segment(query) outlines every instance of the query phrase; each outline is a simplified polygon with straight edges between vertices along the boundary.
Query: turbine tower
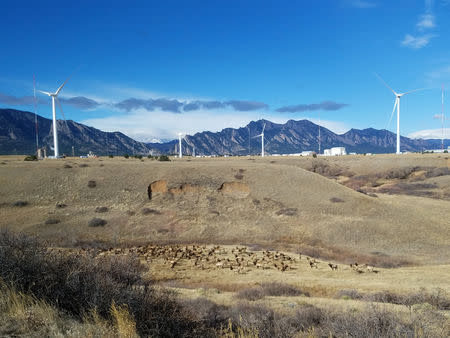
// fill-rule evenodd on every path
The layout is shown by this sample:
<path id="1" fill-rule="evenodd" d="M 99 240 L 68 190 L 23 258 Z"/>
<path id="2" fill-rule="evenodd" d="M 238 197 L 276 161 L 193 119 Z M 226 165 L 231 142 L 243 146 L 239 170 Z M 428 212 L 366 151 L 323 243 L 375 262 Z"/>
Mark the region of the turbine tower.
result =
<path id="1" fill-rule="evenodd" d="M 177 157 L 182 158 L 182 137 L 183 133 L 178 133 L 179 143 L 179 156 Z"/>
<path id="2" fill-rule="evenodd" d="M 424 89 L 424 88 L 412 90 L 404 93 L 398 93 L 391 88 L 379 75 L 375 73 L 375 74 L 379 79 L 388 89 L 392 91 L 396 98 L 395 99 L 394 107 L 391 115 L 395 112 L 396 107 L 397 109 L 397 124 L 396 145 L 396 154 L 401 154 L 400 147 L 400 98 L 405 95 L 414 92 L 419 91 Z"/>
<path id="3" fill-rule="evenodd" d="M 256 137 L 260 137 L 261 135 L 261 157 L 264 157 L 264 132 L 266 124 L 267 123 L 264 123 L 262 131 L 262 133 L 258 135 L 254 136 L 254 138 Z"/>
<path id="4" fill-rule="evenodd" d="M 445 119 L 444 112 L 444 84 L 442 84 L 442 95 L 441 112 L 441 120 L 442 130 L 441 143 L 441 147 L 442 153 L 444 150 L 444 123 Z"/>
<path id="5" fill-rule="evenodd" d="M 57 98 L 58 95 L 70 78 L 70 77 L 66 79 L 66 81 L 55 91 L 57 92 L 52 93 L 39 90 L 38 91 L 42 93 L 51 97 L 52 99 L 52 106 L 53 126 L 53 131 L 54 151 L 54 158 L 58 158 L 59 156 L 58 141 L 57 128 L 56 119 L 55 102 L 56 100 L 60 106 L 60 104 L 59 100 Z"/>

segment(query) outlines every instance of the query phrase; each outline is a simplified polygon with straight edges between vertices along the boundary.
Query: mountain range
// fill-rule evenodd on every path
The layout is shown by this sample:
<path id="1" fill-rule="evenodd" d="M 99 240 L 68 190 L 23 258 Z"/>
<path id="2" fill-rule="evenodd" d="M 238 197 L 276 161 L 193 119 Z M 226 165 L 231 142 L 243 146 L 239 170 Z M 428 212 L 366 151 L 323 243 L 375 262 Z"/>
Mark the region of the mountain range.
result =
<path id="1" fill-rule="evenodd" d="M 319 145 L 319 126 L 308 120 L 290 120 L 283 124 L 278 124 L 265 120 L 251 121 L 247 126 L 236 129 L 232 128 L 226 128 L 219 132 L 206 131 L 186 136 L 183 141 L 183 153 L 191 155 L 195 149 L 195 155 L 238 155 L 259 154 L 261 150 L 261 138 L 255 136 L 260 134 L 265 124 L 265 152 L 269 154 L 291 154 L 309 150 L 318 151 Z M 153 155 L 178 153 L 178 140 L 161 143 L 145 143 L 134 140 L 120 132 L 107 132 L 72 121 L 57 120 L 60 152 L 66 154 L 72 154 L 72 145 L 76 155 L 84 155 L 91 151 L 100 155 L 146 154 L 153 153 Z M 10 109 L 0 109 L 0 154 L 33 154 L 36 150 L 35 114 L 29 112 Z M 336 134 L 324 127 L 320 127 L 321 149 L 341 146 L 346 148 L 347 152 L 366 153 L 391 153 L 395 151 L 396 135 L 389 131 L 370 128 L 361 130 L 357 129 L 352 129 L 343 134 Z M 52 120 L 37 115 L 38 129 L 38 140 L 40 147 L 45 146 L 50 154 L 53 141 Z M 412 139 L 405 137 L 401 137 L 402 151 L 421 151 L 425 149 L 439 149 L 441 140 L 432 140 Z M 445 140 L 445 146 L 450 145 L 450 140 Z"/>

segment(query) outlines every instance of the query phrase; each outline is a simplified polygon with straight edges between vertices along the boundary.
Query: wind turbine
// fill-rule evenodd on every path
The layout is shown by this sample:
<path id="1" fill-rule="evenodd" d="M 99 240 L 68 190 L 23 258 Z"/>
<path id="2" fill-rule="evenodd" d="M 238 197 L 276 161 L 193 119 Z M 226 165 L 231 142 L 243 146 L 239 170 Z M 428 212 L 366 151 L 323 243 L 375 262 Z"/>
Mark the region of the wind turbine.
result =
<path id="1" fill-rule="evenodd" d="M 375 74 L 379 79 L 388 89 L 392 91 L 396 98 L 395 101 L 393 110 L 391 116 L 391 118 L 394 113 L 396 108 L 397 108 L 397 124 L 396 145 L 396 154 L 401 154 L 400 147 L 400 98 L 405 95 L 414 92 L 419 91 L 424 89 L 426 88 L 417 89 L 413 90 L 403 93 L 398 93 L 391 88 L 379 75 L 375 73 Z"/>
<path id="2" fill-rule="evenodd" d="M 444 113 L 444 86 L 442 83 L 441 105 L 441 114 L 434 115 L 434 118 L 437 119 L 441 119 L 441 126 L 442 130 L 441 141 L 441 150 L 444 151 L 444 141 L 445 135 L 444 124 L 446 119 Z"/>
<path id="3" fill-rule="evenodd" d="M 261 157 L 264 157 L 264 132 L 266 124 L 267 123 L 264 123 L 263 128 L 261 134 L 254 136 L 253 137 L 253 138 L 261 136 Z"/>
<path id="4" fill-rule="evenodd" d="M 179 156 L 177 157 L 182 158 L 182 136 L 185 134 L 181 133 L 178 133 L 179 143 Z"/>
<path id="5" fill-rule="evenodd" d="M 52 93 L 39 90 L 38 91 L 52 98 L 52 104 L 53 126 L 53 130 L 54 152 L 54 158 L 58 158 L 59 156 L 58 141 L 57 129 L 56 116 L 55 105 L 55 101 L 57 102 L 62 112 L 62 108 L 60 103 L 57 97 L 60 92 L 70 78 L 70 77 L 65 80 L 65 82 L 55 91 L 57 92 Z"/>

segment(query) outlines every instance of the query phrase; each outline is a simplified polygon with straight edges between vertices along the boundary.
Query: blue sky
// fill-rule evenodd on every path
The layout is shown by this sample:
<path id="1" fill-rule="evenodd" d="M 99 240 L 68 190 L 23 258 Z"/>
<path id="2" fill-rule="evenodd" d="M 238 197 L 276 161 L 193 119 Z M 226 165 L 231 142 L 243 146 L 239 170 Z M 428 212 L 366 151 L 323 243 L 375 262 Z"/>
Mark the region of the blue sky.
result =
<path id="1" fill-rule="evenodd" d="M 73 72 L 72 77 L 59 95 L 66 117 L 106 131 L 120 130 L 130 136 L 144 141 L 175 138 L 177 132 L 193 132 L 243 126 L 252 120 L 263 118 L 278 122 L 306 118 L 318 122 L 336 132 L 342 133 L 351 128 L 387 128 L 395 97 L 375 76 L 376 71 L 390 86 L 401 92 L 423 87 L 430 88 L 401 98 L 401 134 L 410 136 L 441 137 L 440 121 L 433 117 L 441 113 L 441 84 L 450 89 L 450 0 L 400 0 L 396 1 L 360 0 L 274 1 L 170 1 L 79 1 L 70 3 L 39 1 L 21 2 L 20 6 L 11 1 L 0 3 L 2 18 L 0 33 L 2 48 L 0 55 L 0 106 L 32 111 L 33 73 L 36 77 L 38 90 L 53 91 Z M 51 117 L 50 99 L 39 95 L 38 114 Z M 395 131 L 395 115 L 387 129 Z"/>

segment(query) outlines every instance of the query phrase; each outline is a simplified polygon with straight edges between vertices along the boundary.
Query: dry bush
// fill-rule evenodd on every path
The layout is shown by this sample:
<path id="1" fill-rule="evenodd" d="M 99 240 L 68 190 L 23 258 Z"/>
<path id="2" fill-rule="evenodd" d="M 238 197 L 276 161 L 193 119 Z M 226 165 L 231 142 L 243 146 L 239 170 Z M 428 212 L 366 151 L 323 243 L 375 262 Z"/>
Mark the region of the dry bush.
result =
<path id="1" fill-rule="evenodd" d="M 228 314 L 228 307 L 221 305 L 219 305 L 205 298 L 201 297 L 195 299 L 183 300 L 183 304 L 186 308 L 196 320 L 206 327 L 217 328 L 222 327 L 226 325 L 229 317 Z"/>
<path id="2" fill-rule="evenodd" d="M 414 326 L 410 323 L 405 322 L 396 314 L 378 306 L 372 306 L 362 311 L 341 313 L 330 313 L 327 317 L 322 329 L 324 332 L 329 331 L 331 336 L 346 337 L 363 337 L 372 338 L 401 336 L 404 337 L 414 337 Z"/>
<path id="3" fill-rule="evenodd" d="M 419 291 L 406 294 L 397 294 L 390 291 L 382 291 L 365 295 L 365 300 L 377 302 L 388 303 L 410 306 L 421 304 L 429 304 L 436 309 L 441 310 L 450 310 L 450 298 L 448 294 L 442 289 L 438 288 L 430 292 L 424 289 L 420 289 Z"/>
<path id="4" fill-rule="evenodd" d="M 336 197 L 332 197 L 331 199 L 330 197 L 330 202 L 335 203 L 342 203 L 345 201 L 340 198 Z"/>
<path id="5" fill-rule="evenodd" d="M 234 177 L 239 180 L 243 179 L 244 176 L 241 174 L 239 173 L 234 176 Z"/>
<path id="6" fill-rule="evenodd" d="M 159 215 L 161 214 L 161 212 L 155 209 L 147 208 L 143 208 L 141 212 L 144 215 L 154 214 Z"/>
<path id="7" fill-rule="evenodd" d="M 338 291 L 335 296 L 336 299 L 361 299 L 365 296 L 362 294 L 358 291 L 354 289 L 344 289 Z"/>
<path id="8" fill-rule="evenodd" d="M 437 168 L 434 168 L 430 170 L 429 169 L 425 175 L 428 178 L 438 177 L 441 176 L 450 175 L 450 168 L 446 167 L 441 167 Z"/>
<path id="9" fill-rule="evenodd" d="M 6 232 L 1 232 L 0 237 L 0 276 L 5 282 L 14 284 L 21 291 L 26 291 L 69 314 L 81 320 L 86 313 L 96 310 L 97 315 L 111 322 L 114 320 L 111 315 L 111 305 L 126 306 L 130 315 L 135 319 L 137 332 L 143 336 L 175 336 L 179 337 L 194 336 L 207 336 L 210 331 L 192 318 L 191 314 L 176 301 L 173 293 L 164 289 L 152 288 L 150 281 L 142 280 L 142 271 L 143 267 L 136 257 L 110 257 L 104 256 L 98 259 L 88 254 L 74 254 L 61 251 L 51 251 L 41 245 L 34 239 L 21 235 L 16 236 Z"/>
<path id="10" fill-rule="evenodd" d="M 286 209 L 281 209 L 276 212 L 275 214 L 279 216 L 281 215 L 290 216 L 296 216 L 297 214 L 298 209 L 296 208 L 284 208 Z"/>
<path id="11" fill-rule="evenodd" d="M 269 283 L 263 283 L 261 286 L 263 290 L 264 295 L 269 296 L 298 296 L 302 295 L 307 296 L 309 297 L 309 293 L 305 292 L 298 288 L 288 284 L 276 282 L 271 282 Z"/>
<path id="12" fill-rule="evenodd" d="M 354 289 L 347 289 L 341 290 L 336 293 L 335 298 L 344 299 L 354 299 L 367 301 L 371 302 L 388 303 L 400 305 L 411 306 L 421 304 L 428 304 L 439 310 L 450 310 L 450 296 L 442 289 L 438 288 L 431 291 L 428 291 L 423 288 L 416 292 L 411 292 L 407 294 L 398 294 L 394 292 L 386 290 L 372 293 L 361 293 Z"/>
<path id="13" fill-rule="evenodd" d="M 397 168 L 389 170 L 384 173 L 378 174 L 379 179 L 380 178 L 387 179 L 405 179 L 409 177 L 412 173 L 418 170 L 420 170 L 420 167 L 404 167 L 402 168 Z"/>
<path id="14" fill-rule="evenodd" d="M 56 208 L 62 209 L 67 207 L 67 205 L 63 203 L 57 203 L 56 206 Z"/>
<path id="15" fill-rule="evenodd" d="M 328 161 L 322 160 L 313 160 L 310 164 L 306 169 L 310 171 L 321 175 L 330 178 L 336 177 L 345 174 L 345 170 L 337 165 L 331 165 L 326 162 Z"/>
<path id="16" fill-rule="evenodd" d="M 88 187 L 91 188 L 95 188 L 96 186 L 96 181 L 92 180 L 88 181 Z"/>
<path id="17" fill-rule="evenodd" d="M 80 168 L 89 167 L 89 165 L 84 163 L 80 164 L 79 165 Z"/>
<path id="18" fill-rule="evenodd" d="M 96 227 L 103 226 L 107 224 L 107 221 L 103 219 L 99 218 L 93 218 L 88 222 L 88 226 L 91 227 Z"/>
<path id="19" fill-rule="evenodd" d="M 108 210 L 108 207 L 102 206 L 101 207 L 97 207 L 95 210 L 95 212 L 99 213 L 103 213 L 108 212 L 109 208 Z"/>
<path id="20" fill-rule="evenodd" d="M 435 184 L 423 183 L 398 183 L 394 185 L 381 187 L 379 190 L 380 192 L 390 194 L 401 194 L 417 196 L 430 197 L 434 195 L 434 191 L 429 191 L 429 189 L 434 189 L 439 187 Z"/>
<path id="21" fill-rule="evenodd" d="M 17 207 L 23 207 L 28 205 L 29 203 L 26 201 L 19 200 L 19 201 L 14 202 L 12 205 L 12 206 Z"/>
<path id="22" fill-rule="evenodd" d="M 53 217 L 51 217 L 49 218 L 45 221 L 46 226 L 47 225 L 57 224 L 60 223 L 60 219 Z"/>
<path id="23" fill-rule="evenodd" d="M 67 169 L 72 168 L 72 166 L 68 164 L 66 164 L 62 167 Z"/>
<path id="24" fill-rule="evenodd" d="M 236 298 L 251 301 L 255 301 L 264 298 L 265 294 L 263 289 L 259 287 L 255 287 L 257 288 L 250 288 L 244 289 L 236 293 L 235 296 Z"/>

